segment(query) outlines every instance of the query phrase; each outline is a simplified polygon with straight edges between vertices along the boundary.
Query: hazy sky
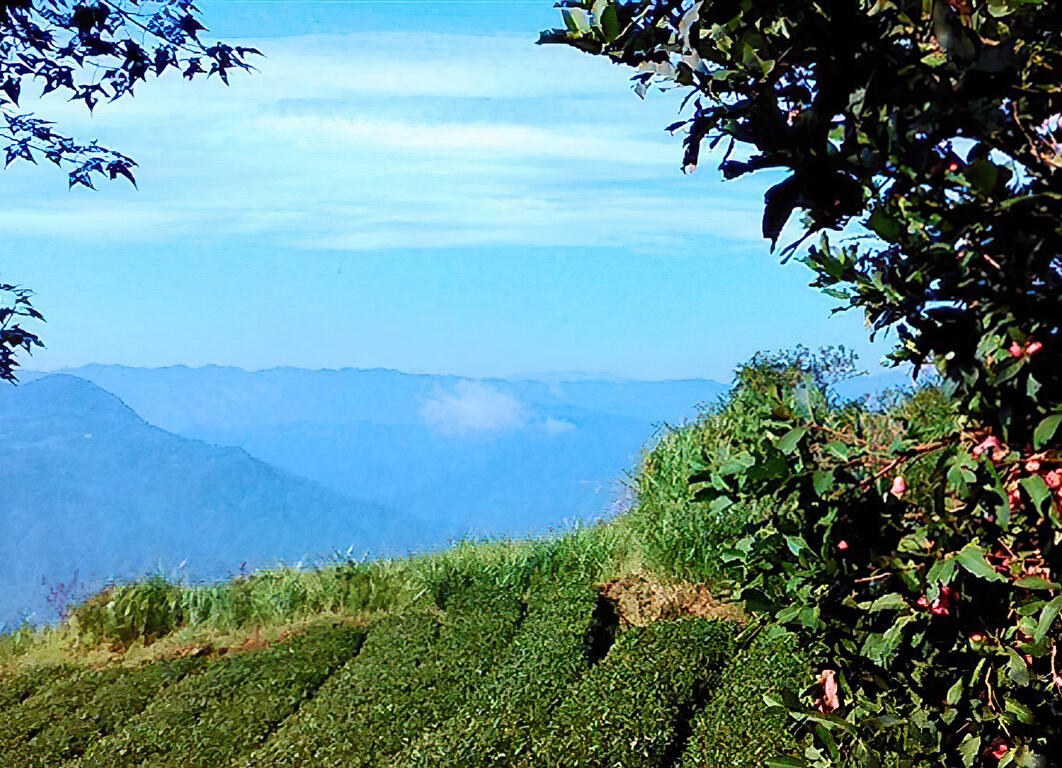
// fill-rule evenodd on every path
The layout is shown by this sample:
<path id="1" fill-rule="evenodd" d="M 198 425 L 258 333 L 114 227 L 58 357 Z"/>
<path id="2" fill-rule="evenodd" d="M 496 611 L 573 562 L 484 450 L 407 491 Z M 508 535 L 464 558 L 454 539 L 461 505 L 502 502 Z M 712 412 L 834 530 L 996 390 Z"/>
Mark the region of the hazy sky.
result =
<path id="1" fill-rule="evenodd" d="M 711 161 L 689 177 L 680 173 L 681 141 L 662 130 L 675 119 L 681 95 L 655 91 L 643 102 L 629 90 L 629 72 L 566 48 L 534 46 L 538 31 L 559 21 L 551 0 L 401 1 L 203 0 L 209 38 L 258 45 L 266 54 L 254 76 L 236 76 L 228 89 L 216 81 L 189 84 L 174 77 L 140 86 L 134 100 L 99 107 L 94 118 L 56 98 L 23 104 L 69 129 L 131 155 L 139 162 L 139 192 L 120 182 L 68 193 L 64 174 L 46 165 L 13 167 L 0 176 L 0 219 L 6 247 L 0 279 L 33 287 L 48 322 L 42 332 L 48 347 L 26 366 L 49 369 L 94 362 L 149 366 L 216 363 L 247 367 L 389 367 L 410 371 L 502 376 L 550 371 L 606 372 L 640 378 L 727 377 L 734 364 L 759 349 L 841 342 L 865 352 L 862 317 L 848 313 L 830 319 L 831 301 L 806 287 L 810 273 L 799 263 L 783 267 L 758 235 L 761 199 L 770 176 L 723 184 Z M 881 346 L 863 358 L 872 364 Z"/>

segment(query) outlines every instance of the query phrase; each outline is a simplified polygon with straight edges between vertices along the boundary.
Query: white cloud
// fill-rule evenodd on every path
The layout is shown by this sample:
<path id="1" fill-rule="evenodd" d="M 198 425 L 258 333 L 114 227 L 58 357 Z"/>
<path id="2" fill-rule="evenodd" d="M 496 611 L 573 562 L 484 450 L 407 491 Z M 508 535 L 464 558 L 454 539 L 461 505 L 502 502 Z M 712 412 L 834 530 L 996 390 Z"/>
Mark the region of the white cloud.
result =
<path id="1" fill-rule="evenodd" d="M 452 391 L 440 391 L 423 403 L 419 413 L 426 424 L 437 431 L 448 434 L 494 432 L 521 427 L 526 423 L 528 416 L 526 407 L 518 400 L 485 383 L 473 381 L 459 381 Z"/>
<path id="2" fill-rule="evenodd" d="M 215 82 L 187 83 L 172 77 L 140 89 L 134 99 L 101 106 L 91 119 L 77 106 L 46 98 L 40 111 L 75 132 L 132 155 L 139 163 L 140 192 L 107 183 L 95 195 L 67 194 L 62 174 L 35 168 L 16 168 L 6 174 L 0 219 L 9 235 L 113 242 L 173 242 L 178 238 L 259 238 L 271 248 L 354 251 L 502 246 L 535 247 L 627 247 L 647 251 L 675 251 L 697 236 L 759 243 L 760 189 L 750 196 L 714 185 L 710 167 L 691 180 L 679 174 L 680 140 L 664 133 L 678 99 L 657 96 L 640 103 L 629 91 L 625 70 L 559 46 L 536 47 L 530 39 L 389 33 L 277 38 L 256 43 L 267 55 L 254 75 L 236 77 L 228 89 Z M 59 209 L 65 226 L 53 227 Z"/>
<path id="3" fill-rule="evenodd" d="M 568 420 L 551 417 L 547 417 L 543 423 L 543 428 L 549 436 L 554 436 L 570 432 L 576 430 L 576 425 Z"/>
<path id="4" fill-rule="evenodd" d="M 661 166 L 676 158 L 675 143 L 666 140 L 648 141 L 617 135 L 610 126 L 591 126 L 569 125 L 559 129 L 527 125 L 481 122 L 428 122 L 414 123 L 396 120 L 377 120 L 316 115 L 262 117 L 258 129 L 302 146 L 317 147 L 325 145 L 333 152 L 344 145 L 358 150 L 386 148 L 432 156 L 439 154 L 472 153 L 495 158 L 500 161 L 518 157 L 537 157 L 596 160 L 605 156 L 620 164 L 644 164 Z"/>

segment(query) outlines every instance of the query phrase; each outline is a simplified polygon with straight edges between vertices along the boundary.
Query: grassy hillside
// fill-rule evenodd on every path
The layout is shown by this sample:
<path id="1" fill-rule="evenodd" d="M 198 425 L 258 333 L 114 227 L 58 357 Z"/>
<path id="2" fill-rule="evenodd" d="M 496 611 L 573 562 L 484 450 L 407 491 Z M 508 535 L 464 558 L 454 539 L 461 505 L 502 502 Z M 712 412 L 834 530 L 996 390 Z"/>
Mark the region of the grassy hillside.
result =
<path id="1" fill-rule="evenodd" d="M 630 513 L 611 522 L 530 541 L 461 542 L 437 554 L 387 561 L 336 564 L 322 569 L 272 571 L 213 586 L 184 588 L 156 579 L 115 588 L 81 605 L 63 626 L 0 639 L 0 766 L 134 766 L 502 766 L 631 767 L 762 766 L 768 758 L 800 748 L 783 714 L 764 700 L 784 688 L 799 692 L 814 681 L 815 652 L 741 607 L 727 604 L 726 548 L 758 510 L 718 510 L 693 500 L 686 478 L 706 462 L 725 462 L 744 431 L 757 430 L 756 379 L 746 377 L 745 384 L 691 425 L 663 433 L 632 478 L 639 504 Z M 939 409 L 939 401 L 918 395 L 868 417 L 896 423 L 918 398 Z"/>

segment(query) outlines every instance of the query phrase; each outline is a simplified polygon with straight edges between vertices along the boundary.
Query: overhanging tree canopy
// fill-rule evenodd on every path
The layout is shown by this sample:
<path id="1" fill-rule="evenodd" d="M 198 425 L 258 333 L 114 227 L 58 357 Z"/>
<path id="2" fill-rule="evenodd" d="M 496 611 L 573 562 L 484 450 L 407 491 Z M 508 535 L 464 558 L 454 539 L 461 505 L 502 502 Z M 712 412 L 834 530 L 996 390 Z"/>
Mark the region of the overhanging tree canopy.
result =
<path id="1" fill-rule="evenodd" d="M 230 71 L 251 69 L 246 58 L 258 50 L 219 42 L 208 44 L 199 38 L 206 31 L 192 0 L 92 0 L 84 3 L 67 0 L 0 0 L 0 141 L 6 167 L 19 160 L 35 163 L 40 157 L 67 169 L 69 185 L 93 188 L 96 178 L 116 179 L 122 177 L 134 183 L 134 160 L 118 151 L 65 135 L 52 122 L 39 118 L 25 108 L 25 95 L 46 96 L 52 92 L 83 103 L 91 111 L 100 103 L 132 96 L 137 85 L 174 69 L 188 79 L 216 75 L 227 84 Z M 36 335 L 22 327 L 21 321 L 42 319 L 30 304 L 30 291 L 18 286 L 0 283 L 0 380 L 15 381 L 16 352 L 29 352 L 41 343 Z"/>
<path id="2" fill-rule="evenodd" d="M 730 179 L 763 169 L 783 169 L 789 175 L 766 192 L 762 230 L 774 245 L 794 211 L 804 211 L 806 234 L 839 229 L 856 218 L 879 238 L 873 242 L 834 248 L 824 238 L 805 255 L 818 274 L 817 284 L 850 306 L 863 309 L 874 332 L 893 327 L 902 341 L 892 357 L 920 364 L 936 362 L 971 412 L 1020 441 L 1062 401 L 1061 330 L 1062 158 L 1062 7 L 1037 0 L 838 0 L 802 1 L 589 0 L 561 3 L 567 28 L 543 33 L 541 42 L 565 43 L 635 68 L 640 93 L 654 81 L 687 89 L 690 115 L 669 128 L 685 131 L 683 167 L 694 170 L 706 146 L 725 148 L 720 169 Z"/>
<path id="3" fill-rule="evenodd" d="M 764 388 L 764 428 L 747 436 L 732 456 L 704 456 L 704 469 L 693 477 L 698 496 L 718 515 L 751 504 L 771 512 L 747 527 L 729 555 L 737 593 L 768 623 L 801 633 L 824 665 L 817 689 L 778 700 L 808 736 L 805 750 L 769 764 L 783 766 L 1051 766 L 1062 751 L 1062 438 L 1062 65 L 1062 5 L 1046 0 L 563 0 L 564 28 L 542 33 L 541 42 L 566 44 L 634 68 L 640 95 L 654 83 L 687 91 L 683 118 L 669 128 L 685 134 L 684 169 L 694 171 L 705 148 L 720 148 L 723 175 L 731 179 L 768 168 L 785 173 L 765 194 L 762 230 L 774 247 L 794 213 L 803 212 L 804 233 L 784 253 L 798 253 L 810 235 L 821 235 L 801 256 L 816 274 L 813 284 L 865 315 L 872 333 L 895 330 L 894 361 L 936 365 L 951 397 L 940 411 L 956 414 L 947 434 L 913 422 L 883 445 L 866 410 L 833 408 L 814 382 Z M 832 245 L 827 234 L 858 222 L 869 236 Z"/>
<path id="4" fill-rule="evenodd" d="M 50 122 L 35 117 L 19 104 L 28 90 L 40 88 L 40 97 L 56 92 L 93 110 L 100 101 L 109 102 L 133 95 L 136 85 L 176 68 L 187 78 L 215 75 L 227 83 L 230 71 L 251 69 L 245 58 L 257 50 L 221 43 L 207 44 L 199 38 L 206 29 L 197 17 L 198 11 L 192 0 L 96 0 L 92 2 L 72 2 L 68 0 L 0 0 L 0 113 L 5 124 L 0 128 L 0 138 L 5 144 L 5 166 L 17 160 L 35 162 L 39 156 L 69 169 L 69 184 L 91 187 L 96 176 L 133 178 L 134 160 L 116 151 L 61 135 Z"/>

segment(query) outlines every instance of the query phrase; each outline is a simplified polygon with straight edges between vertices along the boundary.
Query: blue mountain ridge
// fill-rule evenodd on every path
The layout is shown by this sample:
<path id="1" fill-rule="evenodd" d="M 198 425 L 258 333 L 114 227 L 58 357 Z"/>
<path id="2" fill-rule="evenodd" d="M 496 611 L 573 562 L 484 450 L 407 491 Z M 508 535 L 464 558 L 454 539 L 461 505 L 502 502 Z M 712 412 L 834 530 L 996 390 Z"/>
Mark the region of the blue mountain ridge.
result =
<path id="1" fill-rule="evenodd" d="M 622 481 L 659 424 L 695 417 L 697 403 L 715 399 L 725 388 L 711 380 L 639 382 L 621 379 L 532 381 L 412 374 L 384 369 L 307 370 L 283 367 L 254 372 L 218 366 L 149 369 L 93 365 L 70 371 L 119 396 L 149 422 L 180 435 L 220 445 L 240 446 L 256 457 L 344 494 L 377 501 L 432 521 L 452 535 L 484 534 L 525 535 L 541 533 L 568 521 L 593 519 L 607 514 L 627 495 Z"/>
<path id="2" fill-rule="evenodd" d="M 631 500 L 624 480 L 658 427 L 696 417 L 698 404 L 714 401 L 726 388 L 713 380 L 638 381 L 558 375 L 539 380 L 473 379 L 375 369 L 308 370 L 284 367 L 258 371 L 216 366 L 149 369 L 91 364 L 62 374 L 24 373 L 20 388 L 0 388 L 0 461 L 7 472 L 0 512 L 0 625 L 29 613 L 51 619 L 54 607 L 45 601 L 49 586 L 70 582 L 75 569 L 86 591 L 115 578 L 136 577 L 158 567 L 192 581 L 219 577 L 236 570 L 340 552 L 397 553 L 440 546 L 453 537 L 485 534 L 515 536 L 539 534 L 568 523 L 610 516 Z M 905 373 L 890 372 L 846 382 L 842 394 L 852 396 L 904 383 Z"/>
<path id="3" fill-rule="evenodd" d="M 55 606 L 46 601 L 50 586 L 78 583 L 80 591 L 96 589 L 112 579 L 141 576 L 156 568 L 195 579 L 217 579 L 231 572 L 341 552 L 398 554 L 437 542 L 445 535 L 430 524 L 380 504 L 348 498 L 313 482 L 268 465 L 239 448 L 222 448 L 179 436 L 149 425 L 116 397 L 88 381 L 69 375 L 50 375 L 14 388 L 0 388 L 0 464 L 4 469 L 4 490 L 0 497 L 0 624 L 13 625 L 25 617 L 54 619 Z"/>

